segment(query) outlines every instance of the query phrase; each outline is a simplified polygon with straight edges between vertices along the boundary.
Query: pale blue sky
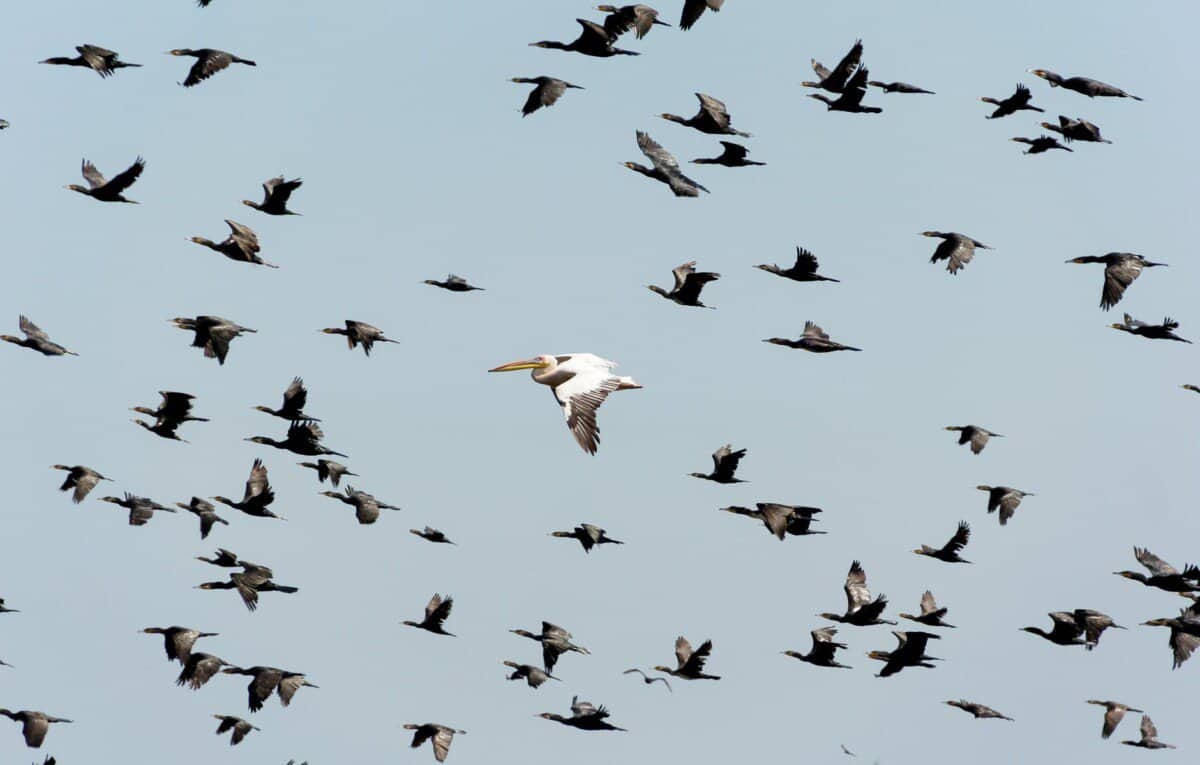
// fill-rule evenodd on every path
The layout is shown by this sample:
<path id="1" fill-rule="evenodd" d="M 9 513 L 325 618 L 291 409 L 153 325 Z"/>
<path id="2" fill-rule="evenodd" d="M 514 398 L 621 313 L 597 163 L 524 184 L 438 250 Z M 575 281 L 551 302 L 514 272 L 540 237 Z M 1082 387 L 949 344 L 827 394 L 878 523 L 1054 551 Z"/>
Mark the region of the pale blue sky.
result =
<path id="1" fill-rule="evenodd" d="M 870 2 L 821 6 L 731 0 L 687 33 L 663 28 L 627 45 L 644 55 L 604 61 L 526 47 L 537 39 L 572 40 L 589 3 L 424 4 L 214 1 L 100 4 L 50 1 L 14 6 L 0 32 L 0 149 L 4 169 L 0 330 L 11 333 L 23 311 L 81 357 L 53 360 L 5 345 L 3 538 L 0 595 L 24 613 L 0 616 L 0 707 L 42 709 L 77 721 L 51 730 L 46 749 L 64 762 L 428 762 L 430 751 L 409 752 L 404 722 L 438 721 L 471 731 L 455 742 L 451 762 L 839 762 L 838 743 L 883 762 L 1122 761 L 1133 753 L 1098 736 L 1102 712 L 1082 701 L 1110 697 L 1149 710 L 1178 763 L 1191 757 L 1195 660 L 1173 673 L 1164 631 L 1132 625 L 1176 612 L 1184 600 L 1112 577 L 1142 544 L 1175 564 L 1195 559 L 1199 398 L 1177 387 L 1200 379 L 1193 347 L 1134 339 L 1106 328 L 1124 309 L 1147 321 L 1175 315 L 1184 337 L 1200 337 L 1191 238 L 1198 150 L 1178 126 L 1196 124 L 1195 10 L 1183 4 Z M 843 629 L 851 671 L 822 670 L 781 657 L 843 605 L 842 578 L 855 557 L 896 613 L 914 610 L 927 587 L 950 609 L 938 667 L 879 680 L 865 652 L 894 644 L 886 628 Z M 176 688 L 159 639 L 135 632 L 175 623 L 222 633 L 201 645 L 231 662 L 304 670 L 318 686 L 253 716 L 262 729 L 232 751 L 208 714 L 246 714 L 244 678 L 219 677 L 196 694 Z M 349 453 L 356 485 L 406 509 L 363 528 L 289 455 L 240 440 L 285 429 L 250 406 L 272 404 L 295 374 L 304 376 L 331 447 Z M 577 350 L 615 359 L 646 388 L 613 396 L 600 413 L 604 443 L 594 459 L 576 447 L 549 395 L 522 375 L 486 375 L 485 369 L 515 358 Z M 717 141 L 654 116 L 694 113 L 696 90 L 725 100 L 762 169 L 693 168 L 712 195 L 685 201 L 619 165 L 640 158 L 633 133 L 643 128 L 682 160 L 716 154 Z M 255 456 L 266 460 L 286 524 L 238 515 L 201 544 L 192 516 L 165 516 L 138 530 L 97 497 L 127 489 L 167 503 L 240 491 Z M 881 116 L 829 114 L 799 87 L 814 56 L 831 65 L 861 36 L 872 78 L 919 83 L 937 96 L 870 95 Z M 1038 135 L 1038 114 L 987 122 L 979 96 L 1005 97 L 1022 80 L 1046 112 L 1094 120 L 1115 144 L 1029 157 L 1009 137 Z M 233 595 L 190 589 L 223 573 L 191 559 L 220 545 L 272 566 L 298 596 L 267 595 L 249 615 Z M 560 661 L 561 682 L 535 691 L 504 680 L 503 659 L 536 662 L 537 646 L 505 631 L 562 623 L 594 654 Z M 1125 625 L 1088 655 L 1016 631 L 1074 607 L 1100 608 Z M 714 641 L 713 682 L 646 688 L 620 670 L 669 662 L 679 634 Z M 821 505 L 824 536 L 776 542 L 757 524 L 715 510 L 765 500 Z M 1102 267 L 1063 265 L 1065 259 L 1125 249 L 1171 265 L 1145 274 L 1110 315 L 1098 310 Z M 191 391 L 204 422 L 184 426 L 185 445 L 158 440 L 130 423 L 129 406 L 156 403 L 158 389 Z M 86 156 L 111 176 L 142 154 L 148 169 L 128 194 L 142 206 L 104 205 L 64 190 Z M 202 357 L 168 318 L 220 314 L 260 331 L 236 341 L 224 368 Z M 678 308 L 644 289 L 690 259 L 724 276 L 704 293 L 714 312 Z M 275 271 L 235 264 L 185 239 L 223 235 L 225 216 L 255 227 Z M 924 229 L 958 230 L 992 245 L 955 278 L 929 262 Z M 188 90 L 178 87 L 191 61 L 162 55 L 171 48 L 211 46 L 257 60 Z M 533 718 L 541 711 L 565 712 L 572 694 L 608 706 L 628 734 L 586 734 Z M 89 41 L 144 65 L 103 81 L 90 71 L 37 65 Z M 274 220 L 238 204 L 279 172 L 306 181 L 291 205 L 305 217 Z M 1097 77 L 1147 99 L 1092 101 L 1024 74 L 1032 66 Z M 797 334 L 807 318 L 865 352 L 821 357 L 765 345 L 761 338 Z M 401 341 L 366 358 L 315 330 L 351 318 L 369 321 Z M 518 112 L 528 90 L 508 77 L 553 74 L 587 88 L 524 120 Z M 798 285 L 752 270 L 753 263 L 788 261 L 800 243 L 842 284 Z M 58 462 L 87 464 L 116 479 L 78 508 L 56 491 Z M 951 567 L 910 554 L 921 543 L 944 543 L 960 519 L 972 522 L 971 567 Z M 724 442 L 750 449 L 737 487 L 688 478 Z M 436 590 L 455 596 L 450 640 L 403 628 Z M 980 482 L 1036 491 L 1006 529 L 986 514 Z M 628 543 L 584 555 L 575 543 L 544 536 L 587 520 Z M 941 427 L 971 421 L 1007 435 L 976 458 Z M 977 721 L 938 702 L 963 696 L 1001 709 L 1017 723 Z M 451 270 L 489 290 L 460 296 L 419 284 Z M 16 725 L 0 720 L 0 762 L 28 762 Z M 430 546 L 406 531 L 430 523 L 460 546 Z M 680 2 L 657 4 L 674 24 Z M 1134 715 L 1115 738 L 1137 737 Z"/>

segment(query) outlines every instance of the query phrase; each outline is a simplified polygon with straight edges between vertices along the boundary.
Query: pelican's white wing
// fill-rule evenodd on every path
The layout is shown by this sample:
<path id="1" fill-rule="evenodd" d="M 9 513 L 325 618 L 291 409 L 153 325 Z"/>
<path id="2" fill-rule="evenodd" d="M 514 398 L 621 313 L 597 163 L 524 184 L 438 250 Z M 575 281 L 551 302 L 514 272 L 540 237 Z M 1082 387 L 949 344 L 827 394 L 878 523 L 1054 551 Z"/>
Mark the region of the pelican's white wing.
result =
<path id="1" fill-rule="evenodd" d="M 577 372 L 569 379 L 553 388 L 555 396 L 562 407 L 568 427 L 581 447 L 591 454 L 595 453 L 599 444 L 599 431 L 596 421 L 596 412 L 609 394 L 621 387 L 621 380 L 608 374 L 607 369 L 594 369 Z"/>

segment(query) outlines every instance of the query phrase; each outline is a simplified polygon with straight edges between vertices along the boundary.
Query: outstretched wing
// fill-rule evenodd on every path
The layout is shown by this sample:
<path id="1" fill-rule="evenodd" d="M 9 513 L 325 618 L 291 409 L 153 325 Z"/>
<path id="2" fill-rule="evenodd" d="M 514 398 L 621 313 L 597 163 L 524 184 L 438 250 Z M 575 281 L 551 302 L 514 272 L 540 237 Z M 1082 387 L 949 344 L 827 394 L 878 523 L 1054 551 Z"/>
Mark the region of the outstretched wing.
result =
<path id="1" fill-rule="evenodd" d="M 138 156 L 133 164 L 128 168 L 117 175 L 106 184 L 107 189 L 116 193 L 120 193 L 132 185 L 142 173 L 145 167 L 145 163 L 142 157 Z"/>

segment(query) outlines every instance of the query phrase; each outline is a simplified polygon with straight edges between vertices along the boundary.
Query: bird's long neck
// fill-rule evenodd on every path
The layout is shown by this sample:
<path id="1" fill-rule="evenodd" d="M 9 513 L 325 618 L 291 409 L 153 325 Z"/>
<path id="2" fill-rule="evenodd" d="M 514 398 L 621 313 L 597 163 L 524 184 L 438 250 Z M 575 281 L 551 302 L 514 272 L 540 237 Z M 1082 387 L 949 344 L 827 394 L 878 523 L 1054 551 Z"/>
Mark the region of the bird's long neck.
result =
<path id="1" fill-rule="evenodd" d="M 662 118 L 669 121 L 681 124 L 687 124 L 688 120 L 680 116 L 672 114 L 667 113 L 661 115 Z"/>

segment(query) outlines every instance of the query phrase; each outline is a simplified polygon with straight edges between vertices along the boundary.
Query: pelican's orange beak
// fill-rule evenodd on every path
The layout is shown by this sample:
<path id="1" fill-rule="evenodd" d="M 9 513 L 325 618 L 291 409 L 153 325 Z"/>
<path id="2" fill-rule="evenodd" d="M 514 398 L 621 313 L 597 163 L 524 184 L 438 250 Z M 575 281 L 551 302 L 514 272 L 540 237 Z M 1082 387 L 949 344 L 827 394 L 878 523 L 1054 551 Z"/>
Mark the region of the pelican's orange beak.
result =
<path id="1" fill-rule="evenodd" d="M 545 361 L 535 358 L 506 363 L 488 370 L 490 372 L 503 372 L 545 368 L 547 365 Z"/>

